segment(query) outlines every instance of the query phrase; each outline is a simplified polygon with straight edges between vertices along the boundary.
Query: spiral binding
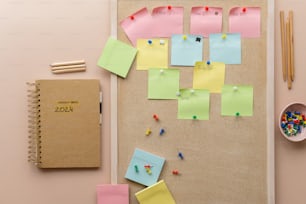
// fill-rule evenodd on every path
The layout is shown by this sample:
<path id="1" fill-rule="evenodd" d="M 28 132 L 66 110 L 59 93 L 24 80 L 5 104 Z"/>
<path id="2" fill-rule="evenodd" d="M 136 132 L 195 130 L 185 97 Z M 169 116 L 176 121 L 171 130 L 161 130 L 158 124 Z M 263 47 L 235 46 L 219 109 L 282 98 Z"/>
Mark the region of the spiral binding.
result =
<path id="1" fill-rule="evenodd" d="M 41 133 L 40 126 L 41 128 L 40 111 L 40 93 L 39 84 L 37 83 L 31 83 L 27 82 L 28 90 L 28 135 L 29 139 L 28 154 L 28 161 L 35 164 L 35 165 L 39 165 L 41 162 Z"/>

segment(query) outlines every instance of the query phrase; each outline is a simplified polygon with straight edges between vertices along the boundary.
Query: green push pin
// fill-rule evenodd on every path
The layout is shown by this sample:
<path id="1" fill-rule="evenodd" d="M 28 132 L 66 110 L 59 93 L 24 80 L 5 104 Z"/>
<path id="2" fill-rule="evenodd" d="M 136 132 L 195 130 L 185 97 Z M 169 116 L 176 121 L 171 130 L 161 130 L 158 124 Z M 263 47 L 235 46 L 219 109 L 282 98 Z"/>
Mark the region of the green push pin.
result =
<path id="1" fill-rule="evenodd" d="M 192 117 L 195 121 L 197 118 L 197 116 L 195 115 Z"/>
<path id="2" fill-rule="evenodd" d="M 237 117 L 241 115 L 240 114 L 239 112 L 235 112 L 237 113 L 235 114 Z"/>
<path id="3" fill-rule="evenodd" d="M 135 168 L 135 172 L 138 173 L 139 171 L 138 166 L 136 165 L 133 167 Z"/>

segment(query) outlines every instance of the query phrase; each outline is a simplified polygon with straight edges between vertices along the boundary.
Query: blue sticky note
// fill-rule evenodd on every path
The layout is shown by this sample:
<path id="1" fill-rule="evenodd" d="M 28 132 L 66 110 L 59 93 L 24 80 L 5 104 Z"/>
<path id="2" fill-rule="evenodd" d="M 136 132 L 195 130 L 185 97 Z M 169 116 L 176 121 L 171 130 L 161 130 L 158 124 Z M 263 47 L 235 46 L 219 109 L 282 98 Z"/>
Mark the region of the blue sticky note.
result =
<path id="1" fill-rule="evenodd" d="M 156 183 L 159 177 L 165 161 L 165 158 L 158 156 L 140 149 L 136 148 L 133 155 L 126 172 L 125 177 L 125 178 L 143 185 L 146 186 L 150 186 Z"/>
<path id="2" fill-rule="evenodd" d="M 176 66 L 194 66 L 197 61 L 202 61 L 203 55 L 203 40 L 202 36 L 192 35 L 184 35 L 178 34 L 176 35 L 172 35 L 171 40 L 171 65 Z"/>
<path id="3" fill-rule="evenodd" d="M 218 62 L 222 62 L 226 64 L 241 64 L 241 35 L 238 33 L 231 33 L 225 34 L 220 33 L 216 34 L 210 34 L 209 37 L 209 46 L 210 60 L 213 61 Z"/>

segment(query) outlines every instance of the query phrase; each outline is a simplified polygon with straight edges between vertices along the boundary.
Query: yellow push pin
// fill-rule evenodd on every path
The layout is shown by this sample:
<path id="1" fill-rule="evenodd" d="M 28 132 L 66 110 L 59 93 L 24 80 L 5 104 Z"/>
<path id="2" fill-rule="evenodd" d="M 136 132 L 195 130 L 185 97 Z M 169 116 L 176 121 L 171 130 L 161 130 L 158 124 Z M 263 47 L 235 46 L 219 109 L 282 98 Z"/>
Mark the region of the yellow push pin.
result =
<path id="1" fill-rule="evenodd" d="M 222 34 L 222 38 L 224 41 L 227 37 L 227 35 L 226 34 Z"/>
<path id="2" fill-rule="evenodd" d="M 187 36 L 185 35 L 183 35 L 183 40 L 187 40 Z"/>
<path id="3" fill-rule="evenodd" d="M 147 135 L 145 136 L 149 136 L 152 132 L 150 128 L 148 128 L 145 133 Z"/>

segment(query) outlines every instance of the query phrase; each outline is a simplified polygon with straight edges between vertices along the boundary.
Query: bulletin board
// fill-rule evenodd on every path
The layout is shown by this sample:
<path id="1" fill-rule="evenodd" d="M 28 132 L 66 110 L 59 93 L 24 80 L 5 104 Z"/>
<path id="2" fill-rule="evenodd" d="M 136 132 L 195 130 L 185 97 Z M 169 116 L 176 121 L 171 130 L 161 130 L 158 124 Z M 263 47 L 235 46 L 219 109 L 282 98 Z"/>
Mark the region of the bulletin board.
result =
<path id="1" fill-rule="evenodd" d="M 226 65 L 225 84 L 238 84 L 251 85 L 254 91 L 253 108 L 253 115 L 249 117 L 230 117 L 221 115 L 221 94 L 210 93 L 210 115 L 209 120 L 185 120 L 177 119 L 177 100 L 149 100 L 147 96 L 148 80 L 148 72 L 136 70 L 134 63 L 126 79 L 117 78 L 117 146 L 118 161 L 117 178 L 117 183 L 128 183 L 130 188 L 130 204 L 138 203 L 134 195 L 137 192 L 145 188 L 145 186 L 125 179 L 125 174 L 135 148 L 141 149 L 165 158 L 166 161 L 159 179 L 165 181 L 177 204 L 196 203 L 225 204 L 274 204 L 274 183 L 273 130 L 274 126 L 273 119 L 273 82 L 273 36 L 273 5 L 272 1 L 256 0 L 247 2 L 239 0 L 232 0 L 228 1 L 218 0 L 197 1 L 193 0 L 170 1 L 154 0 L 117 0 L 116 4 L 117 10 L 117 39 L 127 43 L 131 44 L 120 26 L 119 22 L 141 8 L 147 7 L 150 12 L 154 7 L 171 5 L 184 7 L 184 33 L 188 34 L 190 11 L 192 6 L 217 6 L 223 8 L 223 19 L 222 32 L 228 32 L 228 11 L 235 6 L 256 6 L 261 8 L 261 34 L 259 38 L 241 39 L 242 63 L 238 65 Z M 193 69 L 189 67 L 174 67 L 180 69 L 180 88 L 192 88 Z M 209 41 L 205 37 L 203 59 L 209 59 Z M 177 155 L 178 150 L 184 154 L 184 159 L 180 160 Z M 152 130 L 151 136 L 146 136 L 145 132 L 148 127 Z M 165 130 L 165 134 L 159 136 L 159 130 L 162 126 Z M 176 169 L 181 173 L 178 175 L 172 175 L 172 169 Z M 160 117 L 158 122 L 152 117 L 155 113 Z"/>

